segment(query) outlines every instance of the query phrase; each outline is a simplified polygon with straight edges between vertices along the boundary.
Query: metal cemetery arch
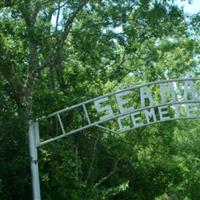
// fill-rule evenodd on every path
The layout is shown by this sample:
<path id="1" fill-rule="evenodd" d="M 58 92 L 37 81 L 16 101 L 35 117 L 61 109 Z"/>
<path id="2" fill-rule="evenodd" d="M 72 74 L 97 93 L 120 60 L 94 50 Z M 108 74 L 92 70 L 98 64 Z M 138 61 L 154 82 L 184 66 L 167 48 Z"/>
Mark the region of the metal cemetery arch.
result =
<path id="1" fill-rule="evenodd" d="M 31 121 L 29 125 L 29 141 L 31 161 L 33 196 L 34 200 L 41 200 L 40 191 L 39 173 L 38 162 L 38 156 L 37 152 L 38 148 L 49 143 L 70 135 L 95 126 L 107 130 L 115 132 L 115 133 L 128 131 L 136 128 L 160 122 L 181 119 L 196 119 L 200 118 L 200 78 L 187 78 L 185 79 L 177 79 L 158 81 L 133 86 L 102 96 L 62 109 L 47 116 L 47 118 L 54 117 L 58 119 L 62 133 L 61 135 L 48 139 L 44 141 L 40 141 L 39 130 L 39 121 L 35 122 Z M 70 115 L 70 112 L 76 112 L 77 110 L 85 121 L 85 124 L 76 127 L 66 131 L 67 127 L 64 126 L 62 115 L 66 114 Z M 111 121 L 114 121 L 118 130 L 113 130 L 101 125 Z"/>

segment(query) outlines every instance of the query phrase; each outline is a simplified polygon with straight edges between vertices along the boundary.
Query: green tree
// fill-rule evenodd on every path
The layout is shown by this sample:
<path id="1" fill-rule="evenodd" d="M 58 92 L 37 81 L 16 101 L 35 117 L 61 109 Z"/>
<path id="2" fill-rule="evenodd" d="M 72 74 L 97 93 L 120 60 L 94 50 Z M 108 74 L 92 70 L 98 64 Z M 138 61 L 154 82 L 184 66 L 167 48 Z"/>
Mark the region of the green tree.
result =
<path id="1" fill-rule="evenodd" d="M 93 0 L 67 0 L 29 0 L 13 1 L 0 1 L 0 59 L 0 105 L 1 110 L 0 123 L 1 130 L 0 139 L 1 164 L 0 169 L 0 194 L 3 199 L 31 199 L 27 134 L 27 127 L 29 120 L 44 116 L 67 105 L 72 105 L 88 99 L 119 88 L 125 85 L 145 81 L 182 76 L 189 74 L 196 75 L 198 70 L 199 41 L 189 30 L 192 22 L 197 29 L 198 15 L 192 21 L 188 21 L 182 11 L 170 1 L 140 0 L 136 1 L 124 0 L 109 0 L 105 1 Z M 177 131 L 181 136 L 181 131 L 177 130 L 179 123 L 169 123 L 165 125 L 157 125 L 136 131 L 132 134 L 113 135 L 94 128 L 83 133 L 40 150 L 41 181 L 43 199 L 152 199 L 164 195 L 175 195 L 178 199 L 185 198 L 198 199 L 197 189 L 200 183 L 195 178 L 199 171 L 195 172 L 198 168 L 198 161 L 195 166 L 185 162 L 181 149 L 182 141 L 176 144 L 174 136 Z M 59 134 L 59 127 L 55 119 L 41 123 L 41 132 L 45 133 L 45 137 L 51 137 L 55 133 Z M 73 125 L 73 120 L 80 121 L 76 114 L 66 117 L 68 126 Z M 194 160 L 198 159 L 198 152 L 191 146 L 189 152 Z M 189 176 L 188 169 L 194 176 Z M 187 131 L 182 132 L 185 136 Z"/>

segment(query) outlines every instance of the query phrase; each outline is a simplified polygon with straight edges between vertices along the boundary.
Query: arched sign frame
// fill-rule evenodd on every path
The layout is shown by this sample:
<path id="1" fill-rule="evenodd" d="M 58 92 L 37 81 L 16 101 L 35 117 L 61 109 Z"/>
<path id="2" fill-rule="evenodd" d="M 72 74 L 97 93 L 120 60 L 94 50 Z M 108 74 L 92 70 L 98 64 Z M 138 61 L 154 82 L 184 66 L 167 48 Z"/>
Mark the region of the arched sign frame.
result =
<path id="1" fill-rule="evenodd" d="M 44 141 L 40 141 L 39 128 L 39 121 L 44 119 L 44 117 L 36 121 L 30 121 L 29 126 L 29 144 L 31 163 L 33 198 L 35 200 L 41 200 L 39 175 L 38 158 L 38 148 L 42 147 L 42 146 L 55 141 L 84 130 L 95 126 L 115 133 L 129 131 L 141 127 L 165 121 L 184 119 L 200 119 L 200 78 L 185 78 L 183 79 L 178 79 L 162 80 L 136 85 L 89 100 L 63 109 L 53 113 L 46 117 L 47 118 L 56 117 L 59 122 L 62 134 L 53 138 L 48 139 Z M 77 109 L 81 110 L 87 122 L 81 127 L 70 130 L 66 132 L 63 121 L 61 117 L 62 114 Z M 118 131 L 110 129 L 101 125 L 102 124 L 112 120 L 117 120 L 120 130 Z M 140 107 L 135 108 L 131 103 L 134 98 L 131 93 L 134 89 L 138 92 L 138 96 L 140 103 Z M 118 107 L 118 112 L 114 112 L 112 102 L 108 99 L 112 97 L 116 98 L 115 107 Z M 88 111 L 88 105 L 94 110 L 96 111 L 95 116 L 98 115 L 95 119 L 91 119 L 90 109 Z M 154 89 L 158 95 L 160 100 L 155 100 L 154 94 Z M 171 117 L 169 115 L 169 109 L 174 111 Z M 127 125 L 127 121 L 131 122 L 131 126 Z M 125 121 L 125 125 L 123 125 L 123 121 Z"/>

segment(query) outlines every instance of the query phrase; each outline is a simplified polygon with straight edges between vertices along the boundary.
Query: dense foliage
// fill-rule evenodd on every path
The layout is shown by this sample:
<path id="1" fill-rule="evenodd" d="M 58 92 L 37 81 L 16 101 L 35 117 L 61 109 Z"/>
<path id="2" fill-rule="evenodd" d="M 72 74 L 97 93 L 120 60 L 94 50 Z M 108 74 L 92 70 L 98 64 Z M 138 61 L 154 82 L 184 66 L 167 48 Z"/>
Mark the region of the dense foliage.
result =
<path id="1" fill-rule="evenodd" d="M 198 76 L 200 72 L 199 65 L 199 53 L 200 15 L 188 16 L 172 0 L 38 0 L 5 0 L 0 2 L 0 129 L 0 199 L 17 200 L 32 199 L 31 188 L 30 163 L 28 148 L 28 122 L 67 106 L 75 104 L 131 84 L 169 78 Z M 47 145 L 39 150 L 39 160 L 42 196 L 44 200 L 64 199 L 77 200 L 129 199 L 144 200 L 170 200 L 174 199 L 195 200 L 200 200 L 200 140 L 198 136 L 200 129 L 198 120 L 167 122 L 150 126 L 127 133 L 119 134 L 113 134 L 97 128 L 92 128 L 57 142 Z M 44 120 L 41 124 L 40 131 L 43 138 L 49 138 L 60 133 L 60 129 L 56 120 Z M 66 117 L 68 126 L 75 121 L 81 120 L 76 116 Z"/>

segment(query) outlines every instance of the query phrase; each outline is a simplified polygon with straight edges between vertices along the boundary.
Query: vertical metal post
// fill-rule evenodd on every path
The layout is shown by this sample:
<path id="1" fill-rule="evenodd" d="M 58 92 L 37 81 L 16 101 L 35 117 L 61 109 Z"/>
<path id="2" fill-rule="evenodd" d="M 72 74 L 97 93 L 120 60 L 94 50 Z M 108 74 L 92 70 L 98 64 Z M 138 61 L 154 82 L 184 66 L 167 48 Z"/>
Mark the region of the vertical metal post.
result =
<path id="1" fill-rule="evenodd" d="M 41 200 L 40 189 L 39 173 L 38 162 L 38 156 L 37 147 L 39 144 L 39 123 L 37 122 L 30 121 L 29 124 L 29 146 L 30 152 L 31 164 L 32 182 L 33 200 Z"/>

